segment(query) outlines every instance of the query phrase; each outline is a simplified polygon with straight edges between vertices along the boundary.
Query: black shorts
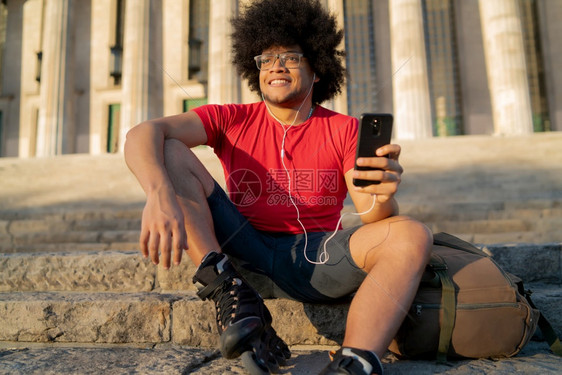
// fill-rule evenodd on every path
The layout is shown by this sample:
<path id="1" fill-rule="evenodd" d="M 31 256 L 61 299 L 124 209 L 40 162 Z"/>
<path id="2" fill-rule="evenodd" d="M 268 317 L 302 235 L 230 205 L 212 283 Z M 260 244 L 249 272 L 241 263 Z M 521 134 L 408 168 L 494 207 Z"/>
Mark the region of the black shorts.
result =
<path id="1" fill-rule="evenodd" d="M 319 303 L 333 303 L 348 299 L 358 288 L 366 276 L 366 272 L 359 268 L 351 257 L 349 247 L 349 238 L 360 226 L 339 230 L 326 246 L 329 258 L 325 264 L 312 264 L 309 260 L 317 262 L 319 254 L 323 251 L 324 243 L 334 232 L 314 232 L 306 234 L 286 234 L 256 230 L 238 210 L 220 186 L 215 182 L 214 190 L 207 200 L 213 217 L 215 232 L 223 252 L 242 261 L 250 266 L 252 271 L 266 275 L 282 290 L 290 297 L 302 302 Z M 306 236 L 307 237 L 306 256 L 304 250 Z"/>

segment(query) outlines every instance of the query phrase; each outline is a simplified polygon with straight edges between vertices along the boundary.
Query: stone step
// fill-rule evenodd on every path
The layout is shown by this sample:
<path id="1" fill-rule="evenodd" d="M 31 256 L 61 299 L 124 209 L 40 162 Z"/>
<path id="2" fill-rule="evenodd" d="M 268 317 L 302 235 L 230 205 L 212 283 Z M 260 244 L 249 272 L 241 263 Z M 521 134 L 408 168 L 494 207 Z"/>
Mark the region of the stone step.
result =
<path id="1" fill-rule="evenodd" d="M 36 210 L 0 211 L 0 234 L 41 233 L 48 232 L 106 230 L 123 230 L 136 229 L 140 227 L 142 207 L 97 207 L 92 205 L 78 209 L 71 209 L 63 207 L 53 207 L 49 210 L 39 208 Z M 490 200 L 450 201 L 421 202 L 418 200 L 411 202 L 398 196 L 402 212 L 423 221 L 454 220 L 499 219 L 515 218 L 526 219 L 562 217 L 562 199 L 541 199 L 488 201 Z M 343 212 L 348 212 L 352 210 L 351 202 L 348 198 Z"/>
<path id="2" fill-rule="evenodd" d="M 107 232 L 93 232 L 73 233 L 67 234 L 63 233 L 51 235 L 47 234 L 36 234 L 12 239 L 5 241 L 0 241 L 0 253 L 37 252 L 56 252 L 81 250 L 88 251 L 117 249 L 115 250 L 133 250 L 138 248 L 139 231 L 109 231 Z"/>
<path id="3" fill-rule="evenodd" d="M 76 251 L 57 253 L 28 253 L 0 254 L 0 292 L 31 291 L 62 291 L 85 292 L 101 291 L 118 292 L 194 290 L 191 279 L 195 271 L 193 263 L 185 256 L 179 266 L 172 266 L 168 271 L 159 266 L 153 265 L 150 260 L 143 258 L 138 251 L 109 251 L 87 252 Z M 562 243 L 550 244 L 506 244 L 488 245 L 482 248 L 493 257 L 505 270 L 518 276 L 526 282 L 541 282 L 562 284 Z M 246 273 L 240 268 L 246 277 L 256 286 L 264 298 L 274 295 L 272 283 L 261 276 Z"/>
<path id="4" fill-rule="evenodd" d="M 107 209 L 103 211 L 97 211 L 93 207 L 89 212 L 80 212 L 80 215 L 92 214 L 99 217 L 88 219 L 78 219 L 64 215 L 56 215 L 46 214 L 42 216 L 35 214 L 28 217 L 19 217 L 16 219 L 3 219 L 1 222 L 0 234 L 4 234 L 16 237 L 21 235 L 50 233 L 89 232 L 117 231 L 136 230 L 140 229 L 142 211 L 137 211 L 133 217 L 119 217 L 122 212 L 118 210 Z"/>
<path id="5" fill-rule="evenodd" d="M 545 223 L 537 224 L 537 221 L 516 219 L 503 219 L 499 220 L 471 220 L 461 221 L 425 222 L 434 232 L 444 231 L 446 232 L 488 234 L 514 232 L 538 232 L 544 229 L 539 226 L 542 225 L 546 225 Z M 561 222 L 556 219 L 552 219 L 557 225 Z"/>
<path id="6" fill-rule="evenodd" d="M 0 212 L 0 252 L 9 253 L 20 252 L 65 251 L 80 249 L 87 251 L 112 249 L 123 250 L 136 249 L 141 221 L 142 207 L 138 205 L 125 205 L 121 207 L 85 208 L 66 210 L 55 206 L 50 212 L 43 209 L 24 211 L 8 211 Z M 405 203 L 401 204 L 402 213 L 413 217 L 427 224 L 434 232 L 445 231 L 459 236 L 472 242 L 489 244 L 507 242 L 522 242 L 541 243 L 562 241 L 562 233 L 558 229 L 562 223 L 562 199 L 531 199 L 526 201 L 477 201 L 461 202 Z M 343 221 L 344 226 L 361 224 L 358 216 L 346 216 Z M 352 211 L 351 206 L 346 205 L 344 212 Z"/>
<path id="7" fill-rule="evenodd" d="M 467 241 L 479 244 L 524 243 L 533 243 L 537 244 L 555 242 L 562 242 L 562 232 L 558 230 L 562 225 L 562 218 L 555 218 L 547 221 L 535 222 L 527 220 L 508 219 L 502 220 L 480 220 L 452 222 L 424 222 L 434 233 L 446 232 L 460 237 Z M 126 231 L 79 232 L 52 234 L 36 234 L 22 235 L 0 241 L 0 253 L 26 253 L 111 250 L 135 250 L 139 249 L 138 241 L 140 233 L 139 229 Z M 344 227 L 361 224 L 359 218 L 343 220 Z"/>
<path id="8" fill-rule="evenodd" d="M 184 259 L 180 266 L 174 266 L 168 271 L 154 265 L 149 259 L 144 259 L 138 251 L 122 251 L 81 252 L 77 251 L 66 253 L 21 253 L 0 255 L 0 267 L 4 270 L 0 274 L 0 291 L 68 291 L 81 292 L 100 291 L 123 292 L 150 291 L 157 289 L 176 290 L 193 289 L 190 279 L 196 270 L 193 264 L 189 259 Z"/>
<path id="9" fill-rule="evenodd" d="M 44 232 L 20 233 L 11 236 L 12 242 L 15 246 L 23 245 L 40 244 L 85 243 L 98 243 L 131 242 L 138 241 L 140 231 L 137 226 L 137 229 L 123 230 L 98 230 L 80 231 L 74 231 L 72 230 L 56 232 Z"/>
<path id="10" fill-rule="evenodd" d="M 469 242 L 487 244 L 510 243 L 518 242 L 521 243 L 531 243 L 562 242 L 562 232 L 558 229 L 562 227 L 562 218 L 539 219 L 534 220 L 528 219 L 523 220 L 517 219 L 489 220 L 481 220 L 450 222 L 426 223 L 435 233 L 440 232 L 447 232 L 466 237 Z"/>
<path id="11" fill-rule="evenodd" d="M 437 202 L 431 204 L 416 202 L 403 202 L 399 200 L 401 212 L 414 217 L 422 221 L 466 220 L 512 219 L 510 218 L 529 219 L 562 217 L 562 201 L 558 200 L 537 200 L 515 201 L 503 201 Z"/>
<path id="12" fill-rule="evenodd" d="M 142 207 L 129 208 L 125 207 L 106 207 L 101 209 L 94 206 L 90 206 L 77 210 L 67 209 L 62 213 L 56 213 L 57 208 L 52 208 L 55 212 L 41 210 L 17 211 L 0 211 L 0 234 L 5 233 L 16 234 L 20 233 L 61 231 L 72 230 L 76 231 L 101 230 L 120 230 L 135 229 L 140 227 Z M 417 201 L 413 203 L 398 196 L 402 212 L 423 221 L 452 220 L 497 219 L 515 218 L 526 219 L 537 218 L 562 217 L 562 199 L 543 199 L 488 201 L 484 200 L 460 201 L 438 201 L 430 203 Z M 347 199 L 345 203 L 344 213 L 352 210 L 351 200 Z"/>
<path id="13" fill-rule="evenodd" d="M 0 243 L 0 253 L 10 254 L 11 253 L 39 253 L 62 252 L 80 251 L 84 252 L 101 251 L 109 251 L 113 250 L 122 251 L 131 251 L 140 249 L 139 248 L 138 240 L 134 242 L 128 242 L 106 243 L 97 242 L 93 243 L 43 243 L 37 244 L 33 243 L 25 245 L 14 245 L 10 242 L 4 244 Z"/>
<path id="14" fill-rule="evenodd" d="M 214 348 L 218 343 L 213 304 L 196 298 L 195 292 L 173 293 L 83 293 L 61 292 L 0 292 L 0 327 L 0 341 L 9 342 L 127 344 L 148 344 L 169 343 L 204 348 Z M 319 305 L 305 304 L 286 299 L 266 299 L 265 302 L 273 317 L 273 326 L 288 345 L 336 345 L 342 341 L 348 307 L 347 303 L 332 305 Z M 551 323 L 558 335 L 562 335 L 562 286 L 550 284 L 531 284 L 526 287 L 533 289 L 533 301 Z"/>
<path id="15" fill-rule="evenodd" d="M 200 347 L 216 347 L 218 340 L 212 303 L 202 301 L 192 292 L 165 294 L 151 292 L 145 293 L 83 293 L 61 292 L 28 292 L 24 293 L 0 293 L 0 310 L 4 312 L 0 318 L 0 341 L 18 342 L 103 343 L 121 344 L 138 343 L 170 343 Z M 342 337 L 348 305 L 308 305 L 285 299 L 265 300 L 274 320 L 274 326 L 280 335 L 291 345 L 333 345 Z"/>
<path id="16" fill-rule="evenodd" d="M 546 233 L 530 231 L 524 232 L 515 232 L 493 233 L 451 233 L 469 242 L 483 244 L 521 243 L 548 243 L 546 242 L 557 243 L 562 242 L 562 233 Z"/>
<path id="17" fill-rule="evenodd" d="M 5 228 L 5 232 L 13 237 L 19 237 L 34 234 L 49 234 L 72 233 L 86 233 L 93 232 L 116 231 L 138 230 L 141 225 L 141 217 L 139 212 L 139 216 L 135 218 L 121 218 L 75 221 L 73 220 L 45 218 L 39 219 L 22 219 L 9 221 Z"/>
<path id="18" fill-rule="evenodd" d="M 86 201 L 81 205 L 73 206 L 69 206 L 62 203 L 58 205 L 53 205 L 45 207 L 21 207 L 17 209 L 7 209 L 0 211 L 0 219 L 5 220 L 32 219 L 40 219 L 49 218 L 52 220 L 77 221 L 100 220 L 125 219 L 137 219 L 142 212 L 144 206 L 144 202 L 140 201 L 136 203 L 106 204 L 96 204 L 96 202 L 90 203 Z"/>
<path id="19" fill-rule="evenodd" d="M 430 228 L 434 233 L 445 232 L 458 236 L 470 242 L 481 244 L 493 244 L 518 242 L 523 243 L 535 243 L 562 242 L 562 234 L 559 230 L 562 224 L 562 218 L 557 218 L 531 220 L 511 219 L 481 220 L 437 221 L 433 222 L 420 220 Z M 361 225 L 360 219 L 356 217 L 346 217 L 342 222 L 344 226 Z"/>
<path id="20" fill-rule="evenodd" d="M 83 232 L 42 233 L 20 234 L 16 236 L 0 236 L 0 253 L 39 252 L 89 251 L 106 250 L 137 250 L 140 230 L 136 230 L 114 230 Z M 539 222 L 513 219 L 499 220 L 485 220 L 438 222 L 424 222 L 434 233 L 443 231 L 460 236 L 472 242 L 489 244 L 511 242 L 529 242 L 533 243 L 562 242 L 562 235 L 558 230 L 562 222 L 562 218 Z M 343 221 L 344 227 L 360 224 L 360 219 L 355 217 L 345 217 Z"/>
<path id="21" fill-rule="evenodd" d="M 116 217 L 84 220 L 69 219 L 61 216 L 54 217 L 51 215 L 46 215 L 43 217 L 26 217 L 8 220 L 4 220 L 5 224 L 5 231 L 13 235 L 32 233 L 42 233 L 57 232 L 76 231 L 107 230 L 124 230 L 140 228 L 141 216 L 139 212 L 137 217 L 131 218 L 114 218 Z M 108 215 L 111 212 L 101 212 Z M 94 208 L 91 213 L 95 213 Z"/>
<path id="22" fill-rule="evenodd" d="M 562 193 L 555 188 L 561 186 L 562 180 L 557 174 L 561 172 L 562 168 L 557 166 L 550 170 L 542 167 L 521 169 L 508 165 L 510 161 L 501 159 L 499 162 L 491 164 L 481 173 L 471 173 L 470 170 L 476 168 L 461 165 L 435 171 L 416 171 L 412 173 L 411 167 L 404 173 L 398 196 L 402 202 L 464 202 L 485 200 L 492 202 L 497 201 L 558 200 L 562 199 Z M 549 176 L 537 177 L 537 173 L 548 173 Z M 518 179 L 526 179 L 526 182 L 514 181 Z M 443 179 L 442 175 L 450 175 Z"/>
<path id="23" fill-rule="evenodd" d="M 106 223 L 106 227 L 111 228 L 116 222 L 127 221 L 139 222 L 142 213 L 143 202 L 133 205 L 124 204 L 109 206 L 90 204 L 85 201 L 83 206 L 78 208 L 68 207 L 61 203 L 60 206 L 25 208 L 14 210 L 0 210 L 0 223 L 18 225 L 18 221 L 47 221 L 41 225 L 46 226 L 50 223 L 66 222 L 69 227 L 82 225 L 86 226 L 90 223 L 100 226 Z M 430 201 L 426 200 L 422 197 L 401 196 L 399 192 L 397 197 L 402 210 L 406 210 L 409 214 L 432 213 L 441 213 L 443 218 L 466 218 L 469 214 L 479 215 L 483 213 L 492 214 L 496 213 L 511 212 L 519 210 L 529 210 L 534 213 L 539 211 L 554 210 L 559 216 L 562 209 L 562 198 L 551 198 L 539 199 L 535 198 L 523 199 L 507 199 L 493 200 L 482 197 L 474 199 L 461 198 L 449 200 L 444 197 L 440 200 Z M 352 203 L 348 198 L 345 202 L 346 207 L 351 207 Z M 490 218 L 486 216 L 482 218 Z"/>
<path id="24" fill-rule="evenodd" d="M 562 208 L 521 208 L 513 207 L 504 212 L 489 210 L 482 204 L 457 204 L 432 207 L 425 206 L 413 207 L 401 211 L 405 214 L 411 216 L 425 223 L 435 232 L 445 231 L 479 243 L 522 242 L 542 243 L 547 242 L 562 242 L 562 233 L 558 229 L 562 224 Z M 0 252 L 8 253 L 19 252 L 66 251 L 72 248 L 73 244 L 78 244 L 85 250 L 101 250 L 111 248 L 125 250 L 138 248 L 137 243 L 140 231 L 140 217 L 130 218 L 117 218 L 119 213 L 100 213 L 92 212 L 91 215 L 112 217 L 107 219 L 69 220 L 49 216 L 43 219 L 37 217 L 28 219 L 20 218 L 0 224 Z M 360 224 L 360 217 L 348 215 L 343 218 L 344 227 Z M 346 208 L 343 212 L 350 212 L 352 209 Z"/>

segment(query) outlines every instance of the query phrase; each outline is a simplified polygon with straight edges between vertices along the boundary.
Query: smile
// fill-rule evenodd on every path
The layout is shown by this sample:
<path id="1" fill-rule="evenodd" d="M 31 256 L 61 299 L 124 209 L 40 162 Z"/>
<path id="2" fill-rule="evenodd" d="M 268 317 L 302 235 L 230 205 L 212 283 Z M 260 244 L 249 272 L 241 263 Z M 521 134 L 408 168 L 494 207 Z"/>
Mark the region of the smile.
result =
<path id="1" fill-rule="evenodd" d="M 291 82 L 287 81 L 289 80 L 280 79 L 277 79 L 270 81 L 269 85 L 274 86 L 278 86 L 285 85 Z"/>

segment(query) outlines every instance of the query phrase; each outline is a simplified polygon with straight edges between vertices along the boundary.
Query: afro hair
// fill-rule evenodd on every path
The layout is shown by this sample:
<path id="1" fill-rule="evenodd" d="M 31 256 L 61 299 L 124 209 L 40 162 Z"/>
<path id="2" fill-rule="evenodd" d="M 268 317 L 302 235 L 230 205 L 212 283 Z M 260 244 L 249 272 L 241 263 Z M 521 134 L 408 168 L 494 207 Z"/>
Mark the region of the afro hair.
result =
<path id="1" fill-rule="evenodd" d="M 341 92 L 341 88 L 345 81 L 345 69 L 342 61 L 345 55 L 338 47 L 343 37 L 343 31 L 337 27 L 337 22 L 335 16 L 327 12 L 318 0 L 258 0 L 251 2 L 244 7 L 240 15 L 231 20 L 233 26 L 232 43 L 232 58 L 238 72 L 243 78 L 248 80 L 249 88 L 261 95 L 259 84 L 259 71 L 256 67 L 254 57 L 270 47 L 299 45 L 313 70 L 320 79 L 315 85 L 312 98 L 313 104 L 319 104 L 334 97 Z"/>

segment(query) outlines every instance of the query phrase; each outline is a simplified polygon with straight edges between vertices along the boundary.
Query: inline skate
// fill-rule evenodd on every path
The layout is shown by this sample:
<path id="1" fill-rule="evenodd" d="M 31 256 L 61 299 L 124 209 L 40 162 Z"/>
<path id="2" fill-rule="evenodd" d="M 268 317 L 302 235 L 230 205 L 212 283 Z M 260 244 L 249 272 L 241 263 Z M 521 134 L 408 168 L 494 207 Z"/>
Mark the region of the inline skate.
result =
<path id="1" fill-rule="evenodd" d="M 247 370 L 253 375 L 269 374 L 277 371 L 279 366 L 284 365 L 291 355 L 289 348 L 286 344 L 277 334 L 271 325 L 272 318 L 260 295 L 241 277 L 225 254 L 215 252 L 211 252 L 204 259 L 193 277 L 193 281 L 198 289 L 197 295 L 203 300 L 210 299 L 215 302 L 217 327 L 220 335 L 220 351 L 225 358 L 230 359 L 241 357 L 243 363 Z"/>
<path id="2" fill-rule="evenodd" d="M 353 348 L 343 347 L 336 351 L 330 353 L 331 362 L 319 375 L 338 375 L 342 374 L 355 375 L 371 375 L 375 374 L 379 375 L 383 375 L 383 369 L 382 364 L 376 354 L 372 352 Z"/>

